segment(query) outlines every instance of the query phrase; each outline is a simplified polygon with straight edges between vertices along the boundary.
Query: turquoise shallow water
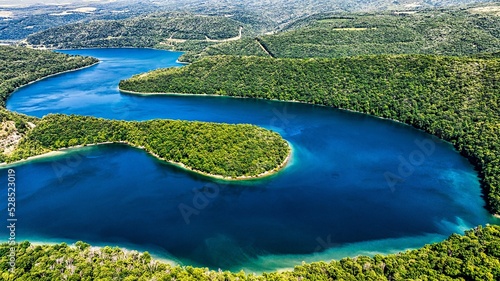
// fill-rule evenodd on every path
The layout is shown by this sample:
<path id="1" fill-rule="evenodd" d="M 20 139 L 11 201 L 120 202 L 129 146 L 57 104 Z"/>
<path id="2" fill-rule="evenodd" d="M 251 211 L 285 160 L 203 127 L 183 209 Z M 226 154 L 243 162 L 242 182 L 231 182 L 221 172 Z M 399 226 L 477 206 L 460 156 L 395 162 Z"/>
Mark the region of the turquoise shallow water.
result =
<path id="1" fill-rule="evenodd" d="M 153 252 L 156 256 L 185 264 L 235 270 L 244 269 L 257 272 L 291 267 L 303 261 L 327 260 L 351 255 L 393 252 L 441 240 L 450 234 L 493 221 L 490 215 L 484 210 L 477 175 L 472 166 L 454 150 L 451 145 L 405 125 L 360 114 L 311 105 L 219 97 L 175 96 L 139 96 L 119 93 L 117 87 L 119 80 L 141 72 L 160 67 L 177 66 L 176 60 L 180 53 L 145 49 L 100 49 L 68 51 L 64 53 L 90 55 L 101 59 L 102 63 L 86 69 L 49 78 L 20 89 L 8 100 L 7 109 L 39 117 L 51 113 L 81 114 L 115 119 L 140 120 L 162 118 L 234 123 L 252 123 L 278 132 L 294 146 L 292 162 L 279 174 L 265 179 L 233 183 L 220 182 L 182 170 L 157 160 L 140 150 L 122 145 L 110 145 L 70 150 L 56 157 L 35 160 L 16 165 L 18 211 L 18 238 L 36 241 L 71 242 L 83 240 L 96 245 L 117 245 Z M 6 196 L 7 171 L 4 167 L 0 181 L 2 196 Z M 2 206 L 1 213 L 5 217 L 6 207 Z"/>

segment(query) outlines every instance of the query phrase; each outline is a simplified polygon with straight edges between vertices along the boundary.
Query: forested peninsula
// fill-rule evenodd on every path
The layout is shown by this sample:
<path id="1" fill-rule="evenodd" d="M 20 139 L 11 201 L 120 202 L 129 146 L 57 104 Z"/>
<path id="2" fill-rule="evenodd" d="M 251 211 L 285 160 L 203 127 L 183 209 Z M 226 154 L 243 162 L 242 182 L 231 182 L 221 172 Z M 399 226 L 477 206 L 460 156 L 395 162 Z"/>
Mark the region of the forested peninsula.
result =
<path id="1" fill-rule="evenodd" d="M 297 101 L 346 109 L 400 121 L 430 133 L 450 142 L 478 168 L 489 210 L 493 213 L 500 214 L 500 95 L 500 60 L 492 56 L 482 58 L 452 57 L 429 55 L 375 55 L 335 59 L 278 59 L 259 57 L 218 56 L 205 58 L 184 68 L 158 70 L 136 76 L 120 82 L 120 89 L 133 92 L 154 93 L 182 93 L 203 94 Z"/>
<path id="2" fill-rule="evenodd" d="M 140 122 L 133 122 L 112 120 L 83 116 L 54 114 L 46 116 L 37 122 L 35 127 L 20 141 L 16 150 L 8 157 L 6 161 L 15 161 L 69 147 L 82 146 L 93 144 L 112 143 L 125 143 L 135 147 L 141 148 L 160 159 L 177 164 L 188 169 L 205 175 L 227 179 L 244 179 L 267 175 L 278 170 L 285 165 L 290 153 L 290 148 L 287 142 L 277 133 L 251 125 L 237 125 L 175 120 L 155 120 Z"/>
<path id="3" fill-rule="evenodd" d="M 99 61 L 91 57 L 72 56 L 52 52 L 10 47 L 0 47 L 0 99 L 1 103 L 0 116 L 2 127 L 0 134 L 0 162 L 13 162 L 64 148 L 106 143 L 125 143 L 145 150 L 158 158 L 175 164 L 198 173 L 226 180 L 255 178 L 269 175 L 284 167 L 291 153 L 291 149 L 287 142 L 277 133 L 251 125 L 239 124 L 235 125 L 173 120 L 155 120 L 143 122 L 128 122 L 80 116 L 49 115 L 40 119 L 10 112 L 4 108 L 7 97 L 18 87 L 50 75 L 91 65 Z"/>
<path id="4" fill-rule="evenodd" d="M 500 279 L 500 226 L 486 226 L 467 231 L 464 236 L 453 234 L 447 240 L 418 249 L 385 256 L 379 255 L 372 257 L 361 256 L 353 258 L 346 258 L 336 261 L 297 265 L 293 270 L 280 272 L 264 273 L 262 275 L 248 274 L 244 272 L 215 271 L 204 268 L 194 268 L 190 266 L 173 266 L 153 259 L 148 252 L 125 251 L 115 247 L 95 248 L 84 242 L 79 242 L 71 246 L 66 244 L 48 245 L 35 245 L 25 242 L 19 244 L 15 274 L 7 272 L 9 245 L 5 244 L 0 245 L 0 264 L 2 268 L 1 280 L 31 280 L 127 280 L 172 280 L 187 281 L 214 280 L 227 281 L 246 280 L 250 281 L 277 280 L 287 281 L 306 280 L 463 280 L 494 281 Z"/>

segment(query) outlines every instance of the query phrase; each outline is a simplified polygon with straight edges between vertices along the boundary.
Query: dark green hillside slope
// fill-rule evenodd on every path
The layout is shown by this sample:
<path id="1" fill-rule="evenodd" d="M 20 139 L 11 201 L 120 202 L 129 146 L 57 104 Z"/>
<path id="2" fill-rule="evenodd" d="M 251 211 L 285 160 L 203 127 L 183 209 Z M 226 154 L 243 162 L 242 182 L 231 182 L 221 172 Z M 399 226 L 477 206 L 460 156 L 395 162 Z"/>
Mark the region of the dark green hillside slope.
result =
<path id="1" fill-rule="evenodd" d="M 451 55 L 468 55 L 478 53 L 496 52 L 500 51 L 500 16 L 495 13 L 484 12 L 476 8 L 447 10 L 420 10 L 400 12 L 387 12 L 379 14 L 323 14 L 315 15 L 293 23 L 286 27 L 280 32 L 273 35 L 258 36 L 261 46 L 255 42 L 251 43 L 249 39 L 206 48 L 200 56 L 217 55 L 268 55 L 262 51 L 262 46 L 276 57 L 285 58 L 300 58 L 319 57 L 332 58 L 372 54 L 428 54 Z M 500 10 L 500 5 L 491 4 L 494 10 L 496 6 Z M 187 54 L 193 59 L 193 54 Z"/>
<path id="2" fill-rule="evenodd" d="M 144 0 L 114 1 L 62 1 L 58 0 L 50 1 L 22 1 L 9 1 L 12 5 L 2 5 L 1 10 L 9 15 L 5 18 L 0 18 L 0 40 L 21 40 L 34 33 L 55 27 L 78 22 L 88 22 L 92 20 L 115 20 L 128 18 L 157 11 L 160 7 L 152 3 L 145 5 Z M 26 5 L 26 2 L 30 2 L 35 5 Z M 5 4 L 5 0 L 1 4 Z M 57 3 L 61 5 L 53 5 Z"/>
<path id="3" fill-rule="evenodd" d="M 54 28 L 31 35 L 26 40 L 27 44 L 35 46 L 43 46 L 51 48 L 78 48 L 101 47 L 153 47 L 161 44 L 176 45 L 190 41 L 217 43 L 212 40 L 222 40 L 239 36 L 240 27 L 243 27 L 243 33 L 251 33 L 250 27 L 242 23 L 227 17 L 196 15 L 181 13 L 161 13 L 147 15 L 124 20 L 108 21 L 95 21 L 88 23 L 77 23 Z"/>
<path id="4" fill-rule="evenodd" d="M 13 161 L 68 147 L 111 142 L 124 143 L 141 148 L 163 160 L 178 163 L 187 168 L 204 174 L 218 176 L 230 179 L 235 178 L 254 177 L 280 168 L 290 153 L 290 149 L 287 142 L 283 140 L 279 134 L 253 125 L 235 125 L 174 120 L 155 120 L 143 122 L 133 122 L 110 120 L 92 117 L 58 115 L 46 115 L 26 135 L 19 143 L 18 147 L 6 160 Z"/>
<path id="5" fill-rule="evenodd" d="M 495 213 L 500 213 L 500 60 L 447 57 L 423 55 L 382 55 L 335 59 L 276 59 L 260 57 L 208 57 L 181 69 L 164 69 L 133 77 L 120 83 L 120 89 L 138 92 L 159 92 L 209 94 L 298 101 L 348 109 L 405 122 L 453 143 L 458 150 L 479 168 L 489 208 Z"/>

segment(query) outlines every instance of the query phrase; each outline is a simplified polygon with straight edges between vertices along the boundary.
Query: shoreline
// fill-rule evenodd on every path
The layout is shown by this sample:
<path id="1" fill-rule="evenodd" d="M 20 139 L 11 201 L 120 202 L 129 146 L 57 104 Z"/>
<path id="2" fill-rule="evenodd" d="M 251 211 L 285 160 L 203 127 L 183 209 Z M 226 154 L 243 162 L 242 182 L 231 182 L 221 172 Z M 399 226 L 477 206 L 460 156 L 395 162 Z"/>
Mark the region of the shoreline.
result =
<path id="1" fill-rule="evenodd" d="M 54 157 L 63 155 L 71 150 L 77 150 L 81 148 L 96 146 L 101 145 L 112 144 L 116 144 L 116 142 L 102 142 L 104 143 L 91 144 L 83 145 L 79 145 L 68 147 L 62 148 L 44 153 L 38 155 L 30 156 L 27 158 L 14 161 L 9 163 L 5 162 L 0 163 L 0 168 L 6 168 L 14 166 L 17 166 L 26 162 L 29 162 L 34 160 L 38 160 L 46 158 L 48 159 Z"/>
<path id="2" fill-rule="evenodd" d="M 37 160 L 45 158 L 49 158 L 59 156 L 64 154 L 64 151 L 60 150 L 55 150 L 57 151 L 52 151 L 38 155 L 27 157 L 29 158 L 19 160 L 12 162 L 9 163 L 5 162 L 0 163 L 0 168 L 9 168 L 13 167 L 35 160 Z"/>
<path id="3" fill-rule="evenodd" d="M 409 250 L 421 249 L 425 245 L 430 245 L 447 240 L 452 234 L 446 235 L 425 233 L 420 235 L 412 235 L 407 237 L 397 238 L 386 238 L 376 239 L 368 241 L 354 242 L 344 244 L 318 251 L 302 254 L 265 254 L 259 255 L 248 261 L 248 265 L 236 270 L 228 269 L 229 271 L 234 272 L 243 270 L 247 273 L 261 274 L 265 272 L 274 271 L 282 272 L 292 270 L 295 265 L 305 262 L 309 264 L 317 262 L 322 260 L 327 262 L 334 261 L 339 261 L 346 257 L 354 258 L 362 256 L 374 257 L 376 255 L 392 255 Z M 163 262 L 172 266 L 185 266 L 192 265 L 192 263 L 186 264 L 186 260 L 172 255 L 166 251 L 158 251 L 147 246 L 116 242 L 118 243 L 95 242 L 76 239 L 50 239 L 36 238 L 30 241 L 30 237 L 22 238 L 20 242 L 28 241 L 33 246 L 48 246 L 59 245 L 64 243 L 69 247 L 75 249 L 78 241 L 91 245 L 89 250 L 101 250 L 106 247 L 114 248 L 117 247 L 126 254 L 134 253 L 143 254 L 148 251 L 152 258 L 159 262 Z M 268 269 L 269 263 L 274 269 Z M 203 265 L 197 265 L 196 268 L 203 267 Z M 271 262 L 279 260 L 279 263 Z"/>
<path id="4" fill-rule="evenodd" d="M 76 249 L 76 243 L 79 241 L 90 245 L 90 250 L 101 250 L 107 247 L 115 248 L 116 247 L 123 251 L 124 254 L 138 253 L 142 255 L 147 252 L 156 260 L 172 266 L 176 266 L 181 265 L 180 261 L 176 260 L 173 256 L 167 254 L 161 253 L 157 251 L 139 247 L 132 248 L 130 247 L 135 245 L 122 244 L 120 243 L 109 244 L 97 242 L 97 243 L 73 239 L 56 239 L 56 241 L 52 240 L 43 240 L 39 238 L 32 240 L 28 238 L 24 238 L 19 241 L 23 242 L 25 241 L 30 243 L 30 245 L 37 246 L 50 246 L 59 245 L 65 243 L 71 248 Z"/>
<path id="5" fill-rule="evenodd" d="M 251 176 L 245 176 L 231 177 L 212 174 L 197 170 L 182 163 L 172 161 L 165 159 L 154 153 L 145 149 L 144 147 L 139 147 L 125 141 L 115 142 L 107 142 L 83 145 L 79 145 L 62 148 L 37 155 L 31 156 L 25 159 L 21 159 L 10 163 L 4 162 L 0 163 L 0 168 L 6 168 L 16 166 L 20 164 L 39 159 L 55 157 L 62 155 L 68 150 L 77 149 L 89 146 L 93 146 L 111 144 L 125 144 L 134 148 L 140 149 L 153 156 L 159 160 L 170 164 L 185 170 L 204 176 L 211 178 L 228 181 L 241 181 L 246 180 L 259 179 L 271 176 L 281 171 L 287 164 L 291 158 L 292 152 L 292 147 L 289 142 L 285 140 L 289 149 L 288 155 L 280 165 L 272 170 L 266 171 L 257 175 Z M 100 60 L 92 64 L 74 69 L 67 70 L 45 76 L 32 81 L 18 87 L 7 96 L 6 100 L 8 100 L 10 96 L 22 88 L 45 79 L 67 73 L 73 72 L 92 67 L 102 62 Z M 141 93 L 122 90 L 118 88 L 120 92 L 140 95 Z M 109 48 L 87 48 L 90 49 L 111 49 Z M 164 93 L 150 93 L 161 95 Z M 184 94 L 187 95 L 198 95 L 196 94 Z M 181 93 L 172 95 L 183 95 Z M 65 50 L 63 49 L 53 49 L 56 50 Z M 184 64 L 181 61 L 177 63 Z M 241 99 L 246 97 L 237 97 Z M 220 95 L 212 95 L 217 96 L 223 97 Z M 70 51 L 74 49 L 66 49 Z"/>
<path id="6" fill-rule="evenodd" d="M 249 176 L 227 177 L 203 172 L 187 166 L 182 163 L 175 162 L 173 161 L 169 161 L 161 157 L 156 154 L 149 152 L 147 152 L 160 160 L 171 164 L 177 166 L 181 168 L 207 177 L 214 178 L 227 181 L 234 181 L 255 180 L 265 178 L 273 175 L 278 173 L 284 169 L 291 160 L 293 151 L 292 147 L 289 142 L 285 140 L 289 149 L 289 152 L 287 156 L 281 164 L 273 169 L 254 176 Z"/>
<path id="7" fill-rule="evenodd" d="M 152 47 L 134 47 L 130 46 L 124 47 L 98 47 L 76 48 L 48 48 L 40 47 L 30 45 L 25 47 L 28 48 L 35 50 L 39 50 L 60 51 L 68 51 L 89 50 L 94 50 L 115 49 L 146 49 L 160 51 L 164 51 L 177 53 L 181 53 L 183 54 L 187 52 L 188 51 L 183 51 L 167 49 L 164 49 Z M 176 62 L 180 64 L 187 65 L 191 64 L 192 63 L 186 62 L 182 62 L 177 59 Z"/>
<path id="8" fill-rule="evenodd" d="M 190 63 L 189 62 L 185 62 L 179 61 L 179 58 L 178 60 L 177 58 L 176 63 L 184 65 L 189 65 Z M 171 52 L 173 52 L 172 50 Z"/>
<path id="9" fill-rule="evenodd" d="M 281 164 L 273 169 L 254 176 L 245 176 L 231 177 L 212 174 L 197 170 L 182 163 L 169 160 L 161 157 L 155 153 L 149 151 L 142 147 L 134 145 L 126 141 L 110 142 L 106 142 L 72 146 L 63 148 L 38 155 L 28 157 L 28 158 L 19 160 L 9 163 L 6 162 L 0 163 L 0 168 L 7 168 L 12 167 L 31 161 L 63 155 L 71 150 L 77 150 L 82 148 L 96 146 L 114 144 L 120 144 L 129 146 L 143 151 L 160 161 L 165 162 L 182 169 L 211 178 L 228 181 L 241 181 L 246 180 L 261 179 L 278 173 L 287 166 L 292 156 L 293 149 L 289 142 L 285 140 L 289 149 L 289 152 L 287 156 Z"/>
<path id="10" fill-rule="evenodd" d="M 179 51 L 162 49 L 151 47 L 135 47 L 131 46 L 117 47 L 101 47 L 71 48 L 50 48 L 37 46 L 33 45 L 30 45 L 25 47 L 36 50 L 48 50 L 53 51 L 57 50 L 66 51 L 87 50 L 98 49 L 147 49 L 164 51 L 177 52 L 178 52 L 182 53 L 186 51 Z"/>
<path id="11" fill-rule="evenodd" d="M 357 114 L 368 115 L 375 118 L 391 121 L 400 124 L 408 126 L 429 134 L 433 136 L 439 138 L 431 134 L 425 131 L 424 130 L 398 120 L 374 115 L 340 107 L 336 107 L 325 105 L 295 100 L 289 100 L 269 99 L 254 97 L 233 96 L 213 94 L 203 94 L 181 93 L 176 93 L 172 92 L 168 93 L 162 92 L 137 92 L 128 90 L 124 90 L 118 87 L 119 92 L 127 94 L 139 95 L 146 96 L 155 96 L 159 95 L 172 96 L 188 96 L 211 97 L 222 97 L 226 98 L 249 99 L 254 99 L 259 100 L 276 102 L 285 103 L 296 103 L 322 107 L 341 110 Z M 438 138 L 441 140 L 448 142 L 448 141 Z"/>

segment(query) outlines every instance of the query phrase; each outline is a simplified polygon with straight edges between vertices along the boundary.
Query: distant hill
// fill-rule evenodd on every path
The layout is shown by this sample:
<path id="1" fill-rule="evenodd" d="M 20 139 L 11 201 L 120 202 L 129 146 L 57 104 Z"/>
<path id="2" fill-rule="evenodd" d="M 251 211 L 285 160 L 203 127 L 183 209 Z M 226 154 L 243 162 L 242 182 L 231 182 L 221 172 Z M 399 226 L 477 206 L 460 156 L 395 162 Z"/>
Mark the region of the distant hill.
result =
<path id="1" fill-rule="evenodd" d="M 24 0 L 17 5 L 0 6 L 0 40 L 4 41 L 21 40 L 32 34 L 55 27 L 78 22 L 89 22 L 95 20 L 118 20 L 155 12 L 189 12 L 195 14 L 230 17 L 235 20 L 251 25 L 259 31 L 265 32 L 278 30 L 292 22 L 318 13 L 331 12 L 339 13 L 346 12 L 367 12 L 397 10 L 405 10 L 440 7 L 445 7 L 475 3 L 488 2 L 492 0 L 368 0 L 364 1 L 354 0 L 286 0 L 251 0 L 245 1 L 223 0 L 190 0 L 168 1 L 146 0 L 114 1 L 89 1 L 59 0 L 50 1 L 46 4 L 40 3 L 28 6 Z M 45 2 L 33 0 L 29 3 Z"/>
<path id="2" fill-rule="evenodd" d="M 250 26 L 227 17 L 215 16 L 195 15 L 187 13 L 156 13 L 123 20 L 101 21 L 93 21 L 89 23 L 77 23 L 49 29 L 29 36 L 24 42 L 35 47 L 61 48 L 108 47 L 154 47 L 175 48 L 180 45 L 188 46 L 194 41 L 200 43 L 206 42 L 204 46 L 219 43 L 225 40 L 234 40 L 240 38 L 240 30 L 242 35 L 254 34 Z"/>
<path id="3" fill-rule="evenodd" d="M 248 0 L 244 1 L 224 0 L 183 0 L 179 1 L 155 1 L 156 4 L 172 9 L 179 9 L 199 13 L 210 13 L 219 14 L 231 11 L 239 11 L 255 13 L 259 15 L 263 19 L 269 19 L 276 23 L 276 26 L 280 28 L 289 23 L 294 21 L 314 14 L 326 12 L 370 12 L 394 10 L 407 10 L 453 6 L 489 2 L 495 2 L 491 0 L 334 0 Z"/>
<path id="4" fill-rule="evenodd" d="M 24 1 L 19 1 L 19 6 L 2 6 L 0 0 L 0 40 L 7 41 L 20 40 L 25 38 L 31 34 L 55 27 L 77 22 L 87 22 L 93 20 L 115 20 L 127 18 L 157 11 L 160 7 L 149 2 L 146 4 L 139 0 L 110 2 L 96 1 L 92 2 L 82 1 L 75 1 L 69 4 L 67 0 L 62 1 L 54 0 L 44 2 L 51 2 L 54 4 L 40 4 L 41 1 L 37 4 L 26 6 Z"/>
<path id="5" fill-rule="evenodd" d="M 270 56 L 286 58 L 324 57 L 329 58 L 371 54 L 429 54 L 452 55 L 467 55 L 479 53 L 490 53 L 500 51 L 500 4 L 492 4 L 485 6 L 469 8 L 396 11 L 379 13 L 326 13 L 314 15 L 287 25 L 278 33 L 208 47 L 200 55 L 192 53 L 185 54 L 185 60 L 191 61 L 200 56 L 221 55 L 219 54 Z"/>

